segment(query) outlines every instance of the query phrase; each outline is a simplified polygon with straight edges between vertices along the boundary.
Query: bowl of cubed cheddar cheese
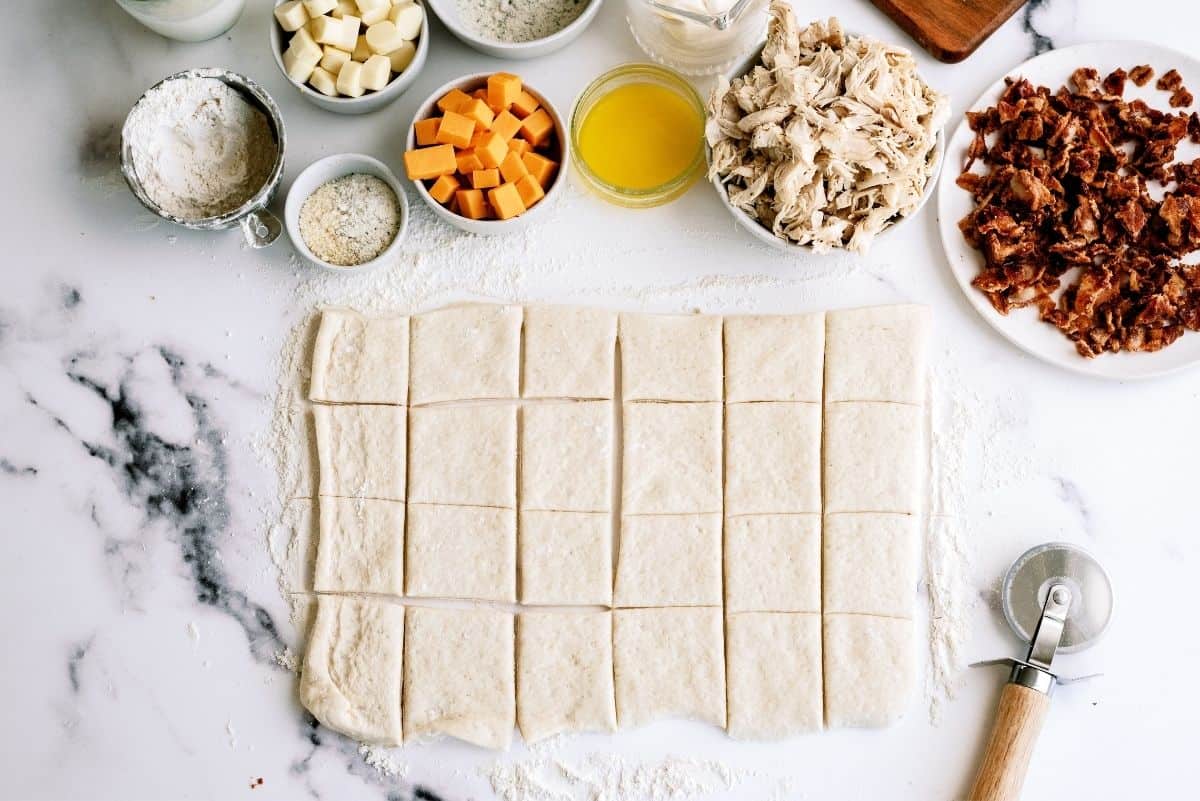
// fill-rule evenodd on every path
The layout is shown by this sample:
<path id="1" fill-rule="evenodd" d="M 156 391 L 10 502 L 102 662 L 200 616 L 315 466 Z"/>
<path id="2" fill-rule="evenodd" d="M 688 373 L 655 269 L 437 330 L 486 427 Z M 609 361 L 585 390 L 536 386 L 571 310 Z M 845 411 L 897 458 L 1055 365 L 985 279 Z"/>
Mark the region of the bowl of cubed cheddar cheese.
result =
<path id="1" fill-rule="evenodd" d="M 274 8 L 274 20 L 271 26 L 271 46 L 278 67 L 303 96 L 323 109 L 346 114 L 362 114 L 380 109 L 400 96 L 415 80 L 426 60 L 429 38 L 428 20 L 421 0 L 278 0 Z"/>
<path id="2" fill-rule="evenodd" d="M 505 233 L 525 227 L 544 211 L 564 183 L 568 157 L 568 139 L 562 118 L 546 97 L 524 83 L 517 75 L 502 72 L 470 75 L 440 87 L 417 111 L 407 136 L 405 171 L 424 201 L 443 219 L 466 231 L 481 234 Z"/>

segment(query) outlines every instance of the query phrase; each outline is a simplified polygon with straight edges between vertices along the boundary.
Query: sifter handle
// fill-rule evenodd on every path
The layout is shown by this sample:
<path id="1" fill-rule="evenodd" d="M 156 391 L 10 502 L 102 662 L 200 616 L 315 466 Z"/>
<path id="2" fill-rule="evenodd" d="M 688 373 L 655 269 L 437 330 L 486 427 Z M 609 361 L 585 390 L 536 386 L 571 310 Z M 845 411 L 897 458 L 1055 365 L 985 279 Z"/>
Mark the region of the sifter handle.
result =
<path id="1" fill-rule="evenodd" d="M 1050 703 L 1049 693 L 1012 681 L 1004 685 L 997 708 L 994 724 L 972 788 L 967 797 L 968 801 L 1017 801 Z"/>

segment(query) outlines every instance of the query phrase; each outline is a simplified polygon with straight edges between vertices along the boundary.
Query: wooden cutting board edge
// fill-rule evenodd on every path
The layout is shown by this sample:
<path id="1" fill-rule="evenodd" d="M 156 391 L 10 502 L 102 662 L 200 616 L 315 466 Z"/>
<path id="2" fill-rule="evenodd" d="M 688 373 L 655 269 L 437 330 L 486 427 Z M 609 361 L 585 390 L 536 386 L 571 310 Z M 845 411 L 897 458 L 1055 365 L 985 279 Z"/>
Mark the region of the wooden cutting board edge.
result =
<path id="1" fill-rule="evenodd" d="M 976 4 L 956 0 L 965 18 L 961 26 L 948 26 L 945 19 L 939 19 L 929 7 L 939 3 L 920 0 L 871 0 L 874 4 L 902 28 L 921 46 L 939 60 L 948 63 L 958 63 L 970 56 L 991 34 L 1025 4 L 1028 0 L 993 0 L 990 12 L 972 14 L 971 11 L 989 3 Z"/>

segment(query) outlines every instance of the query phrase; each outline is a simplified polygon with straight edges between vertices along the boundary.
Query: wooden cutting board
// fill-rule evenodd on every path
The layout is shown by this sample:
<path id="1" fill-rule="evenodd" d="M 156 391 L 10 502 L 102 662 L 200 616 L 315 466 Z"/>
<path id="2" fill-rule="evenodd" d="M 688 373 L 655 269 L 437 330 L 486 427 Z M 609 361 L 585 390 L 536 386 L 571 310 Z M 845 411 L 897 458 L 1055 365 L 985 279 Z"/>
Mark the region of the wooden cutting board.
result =
<path id="1" fill-rule="evenodd" d="M 1026 0 L 872 0 L 872 2 L 896 22 L 925 49 L 941 61 L 955 63 L 967 58 L 977 47 L 1026 2 Z"/>

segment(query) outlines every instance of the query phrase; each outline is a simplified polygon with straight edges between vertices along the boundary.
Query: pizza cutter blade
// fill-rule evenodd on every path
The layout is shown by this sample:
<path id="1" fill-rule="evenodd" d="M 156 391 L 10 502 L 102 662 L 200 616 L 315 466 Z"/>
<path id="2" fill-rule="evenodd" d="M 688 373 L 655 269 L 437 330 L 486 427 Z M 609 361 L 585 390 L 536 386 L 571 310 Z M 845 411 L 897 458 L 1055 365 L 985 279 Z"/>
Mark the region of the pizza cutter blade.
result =
<path id="1" fill-rule="evenodd" d="M 1002 690 L 992 731 L 968 799 L 972 801 L 1015 801 L 1019 796 L 1055 685 L 1069 682 L 1051 671 L 1055 654 L 1075 652 L 1090 646 L 1107 630 L 1114 608 L 1113 588 L 1107 573 L 1093 556 L 1077 546 L 1064 543 L 1048 543 L 1031 548 L 1014 562 L 1004 578 L 1001 592 L 1002 610 L 1011 628 L 1029 647 L 1025 659 L 992 660 L 981 664 L 1011 664 L 1010 679 Z"/>

